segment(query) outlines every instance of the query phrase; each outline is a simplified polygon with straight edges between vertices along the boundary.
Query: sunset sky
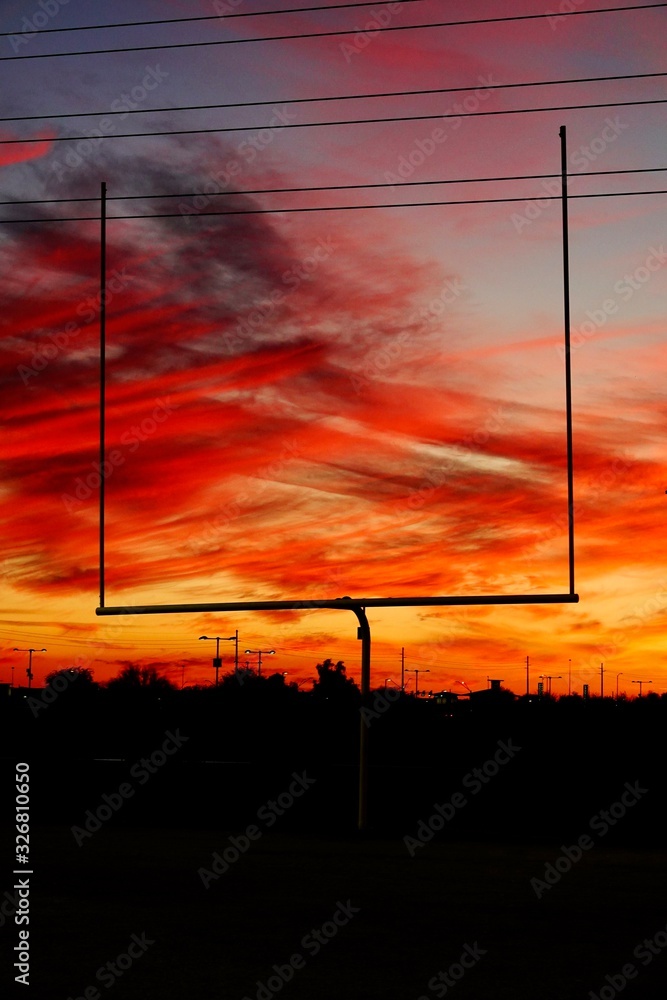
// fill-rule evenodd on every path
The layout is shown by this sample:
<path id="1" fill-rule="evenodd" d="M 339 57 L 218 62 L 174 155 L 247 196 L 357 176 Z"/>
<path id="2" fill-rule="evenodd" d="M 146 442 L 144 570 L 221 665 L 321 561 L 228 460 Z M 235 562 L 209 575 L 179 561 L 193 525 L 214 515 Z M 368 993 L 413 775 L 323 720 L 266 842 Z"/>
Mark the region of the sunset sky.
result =
<path id="1" fill-rule="evenodd" d="M 102 682 L 128 663 L 155 665 L 179 685 L 212 680 L 212 646 L 197 637 L 239 634 L 240 649 L 276 649 L 267 666 L 305 683 L 323 657 L 342 659 L 359 682 L 360 646 L 350 612 L 322 611 L 98 618 L 98 396 L 100 183 L 108 187 L 107 426 L 107 605 L 230 601 L 567 592 L 568 586 L 561 219 L 558 178 L 560 167 L 559 127 L 567 126 L 569 158 L 577 605 L 370 609 L 374 685 L 400 681 L 401 646 L 423 689 L 485 687 L 490 676 L 523 693 L 529 655 L 533 691 L 540 673 L 553 676 L 553 694 L 598 686 L 603 661 L 606 692 L 637 694 L 637 678 L 667 690 L 666 376 L 667 204 L 665 193 L 578 199 L 577 194 L 664 191 L 667 162 L 665 104 L 664 82 L 667 6 L 591 14 L 626 4 L 563 0 L 549 17 L 437 27 L 440 22 L 545 14 L 544 5 L 526 0 L 429 0 L 316 10 L 306 1 L 117 0 L 112 6 L 75 0 L 7 1 L 0 6 L 0 201 L 3 552 L 0 558 L 0 682 L 24 683 L 28 647 L 48 649 L 33 658 L 36 685 L 53 669 L 82 663 Z M 69 32 L 52 28 L 198 17 L 209 20 Z M 513 198 L 517 201 L 344 210 L 346 206 Z M 349 99 L 355 96 L 426 90 L 440 93 Z M 633 79 L 535 85 L 611 75 Z M 232 666 L 233 643 L 222 643 L 226 669 Z M 152 50 L 150 46 L 229 42 Z"/>

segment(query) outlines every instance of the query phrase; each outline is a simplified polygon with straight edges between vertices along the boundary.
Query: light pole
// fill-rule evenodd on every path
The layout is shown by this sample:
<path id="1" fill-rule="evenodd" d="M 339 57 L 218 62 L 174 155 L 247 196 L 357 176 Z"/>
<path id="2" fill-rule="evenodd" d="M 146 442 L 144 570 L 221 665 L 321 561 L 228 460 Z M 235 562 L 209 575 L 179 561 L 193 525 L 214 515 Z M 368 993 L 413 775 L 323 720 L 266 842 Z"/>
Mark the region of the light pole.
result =
<path id="1" fill-rule="evenodd" d="M 472 691 L 466 683 L 462 681 L 458 680 L 454 683 L 458 683 L 465 687 L 467 691 L 468 691 L 471 696 L 472 692 Z"/>
<path id="2" fill-rule="evenodd" d="M 616 676 L 616 701 L 618 701 L 619 693 L 619 677 L 624 673 L 622 672 L 618 672 Z"/>
<path id="3" fill-rule="evenodd" d="M 550 697 L 551 693 L 551 687 L 552 687 L 551 683 L 553 679 L 562 679 L 562 675 L 540 675 L 540 677 L 548 681 L 548 686 L 547 693 Z"/>
<path id="4" fill-rule="evenodd" d="M 47 651 L 44 647 L 40 650 L 33 648 L 25 649 L 21 649 L 14 647 L 13 651 L 25 651 L 29 652 L 29 665 L 26 671 L 28 679 L 28 687 L 30 690 L 33 677 L 32 668 L 32 656 L 34 652 L 43 652 Z M 12 687 L 13 685 L 13 679 L 12 681 Z"/>
<path id="5" fill-rule="evenodd" d="M 220 641 L 235 641 L 235 669 L 238 674 L 238 630 L 236 630 L 234 636 L 226 637 L 218 637 L 200 636 L 198 640 L 216 641 L 216 655 L 213 661 L 213 666 L 215 670 L 215 686 L 218 687 L 218 678 L 219 670 L 221 666 L 220 649 L 219 645 Z"/>
<path id="6" fill-rule="evenodd" d="M 258 654 L 258 676 L 261 677 L 262 655 L 275 655 L 275 649 L 265 650 L 260 650 L 246 649 L 245 652 L 246 655 L 251 654 Z"/>
<path id="7" fill-rule="evenodd" d="M 414 672 L 416 676 L 415 681 L 416 688 L 415 690 L 415 694 L 417 698 L 419 697 L 418 678 L 420 673 L 430 672 L 430 669 L 416 668 L 414 670 L 410 669 L 405 672 Z"/>
<path id="8" fill-rule="evenodd" d="M 632 680 L 632 683 L 637 683 L 640 685 L 639 696 L 640 698 L 642 695 L 642 688 L 643 684 L 651 684 L 653 680 Z"/>

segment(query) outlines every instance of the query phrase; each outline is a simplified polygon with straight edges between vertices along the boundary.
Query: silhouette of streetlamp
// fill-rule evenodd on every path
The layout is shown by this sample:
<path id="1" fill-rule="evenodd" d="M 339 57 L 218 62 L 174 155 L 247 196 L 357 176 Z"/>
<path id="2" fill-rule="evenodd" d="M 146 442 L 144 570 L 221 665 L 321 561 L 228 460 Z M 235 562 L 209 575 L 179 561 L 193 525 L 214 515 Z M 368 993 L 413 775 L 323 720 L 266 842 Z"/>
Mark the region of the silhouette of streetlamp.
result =
<path id="1" fill-rule="evenodd" d="M 216 655 L 213 661 L 213 666 L 215 670 L 215 686 L 218 687 L 218 680 L 219 670 L 221 666 L 220 649 L 219 645 L 220 641 L 235 641 L 235 669 L 238 674 L 238 630 L 236 630 L 235 635 L 228 637 L 217 637 L 200 636 L 198 640 L 216 641 Z"/>
<path id="2" fill-rule="evenodd" d="M 258 676 L 261 677 L 262 655 L 275 655 L 275 649 L 265 650 L 261 650 L 246 649 L 245 652 L 246 655 L 250 654 L 254 654 L 258 655 Z"/>
<path id="3" fill-rule="evenodd" d="M 416 668 L 412 669 L 406 670 L 406 672 L 414 672 L 416 676 L 415 681 L 416 688 L 415 689 L 415 694 L 417 698 L 419 697 L 418 678 L 420 673 L 430 672 L 430 669 Z"/>
<path id="4" fill-rule="evenodd" d="M 642 688 L 643 684 L 651 684 L 653 680 L 632 680 L 632 683 L 638 683 L 640 686 L 639 693 L 639 697 L 643 696 L 642 695 Z"/>
<path id="5" fill-rule="evenodd" d="M 552 684 L 551 683 L 553 679 L 562 679 L 562 675 L 539 675 L 541 679 L 547 679 L 548 683 L 547 693 L 550 697 L 551 693 Z"/>
<path id="6" fill-rule="evenodd" d="M 460 680 L 458 680 L 454 683 L 458 683 L 465 687 L 467 691 L 468 691 L 470 695 L 473 693 L 472 691 L 466 683 Z"/>
<path id="7" fill-rule="evenodd" d="M 14 646 L 13 651 L 25 651 L 29 652 L 29 665 L 26 671 L 28 679 L 28 687 L 30 690 L 33 677 L 32 668 L 32 656 L 34 652 L 43 652 L 47 651 L 44 647 L 40 650 L 34 648 L 24 649 L 20 649 Z M 13 686 L 13 678 L 12 680 L 12 688 Z"/>
<path id="8" fill-rule="evenodd" d="M 619 682 L 618 678 L 623 674 L 623 672 L 619 672 L 616 676 L 616 699 L 618 702 L 619 692 Z"/>

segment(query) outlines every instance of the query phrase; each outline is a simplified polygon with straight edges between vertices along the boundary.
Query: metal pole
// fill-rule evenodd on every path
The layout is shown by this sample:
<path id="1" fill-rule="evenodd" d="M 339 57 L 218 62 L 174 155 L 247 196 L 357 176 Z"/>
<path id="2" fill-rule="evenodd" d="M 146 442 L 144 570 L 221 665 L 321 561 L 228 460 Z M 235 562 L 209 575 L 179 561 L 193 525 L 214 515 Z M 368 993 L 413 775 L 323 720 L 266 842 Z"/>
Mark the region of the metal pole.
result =
<path id="1" fill-rule="evenodd" d="M 369 748 L 368 738 L 369 730 L 362 714 L 360 721 L 359 795 L 358 802 L 358 828 L 360 832 L 366 830 L 368 823 L 368 770 Z M 369 699 L 371 684 L 371 636 L 369 624 L 364 607 L 356 606 L 352 608 L 359 622 L 358 635 L 362 642 L 361 667 L 361 690 L 362 704 L 366 704 Z"/>
<path id="2" fill-rule="evenodd" d="M 106 458 L 105 424 L 106 364 L 106 182 L 101 182 L 100 250 L 100 431 L 99 452 L 100 474 L 99 501 L 99 573 L 100 607 L 104 607 L 105 595 L 105 478 L 103 474 Z"/>
<path id="3" fill-rule="evenodd" d="M 568 537 L 568 553 L 570 593 L 575 594 L 574 534 L 573 467 L 572 423 L 571 351 L 569 259 L 568 194 L 567 177 L 568 165 L 566 127 L 560 126 L 561 152 L 562 200 L 563 256 L 564 329 L 565 353 L 566 426 L 567 448 Z"/>
<path id="4" fill-rule="evenodd" d="M 530 693 L 529 674 L 529 657 L 527 654 L 526 659 L 526 694 L 528 697 Z"/>
<path id="5" fill-rule="evenodd" d="M 403 693 L 405 686 L 404 676 L 405 670 L 405 650 L 402 646 L 401 653 L 401 690 Z"/>

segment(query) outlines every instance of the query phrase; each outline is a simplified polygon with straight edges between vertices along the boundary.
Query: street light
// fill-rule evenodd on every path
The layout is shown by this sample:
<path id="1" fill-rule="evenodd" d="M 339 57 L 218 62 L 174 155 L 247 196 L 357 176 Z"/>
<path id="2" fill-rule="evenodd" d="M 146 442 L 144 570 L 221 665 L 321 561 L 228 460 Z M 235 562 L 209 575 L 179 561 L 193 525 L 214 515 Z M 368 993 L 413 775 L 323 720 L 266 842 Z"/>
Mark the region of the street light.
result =
<path id="1" fill-rule="evenodd" d="M 632 683 L 638 683 L 640 686 L 639 697 L 643 696 L 642 695 L 642 688 L 643 684 L 651 684 L 653 680 L 633 680 Z"/>
<path id="2" fill-rule="evenodd" d="M 221 666 L 220 649 L 219 645 L 220 641 L 235 641 L 235 669 L 238 674 L 238 630 L 236 630 L 235 635 L 228 637 L 218 637 L 200 636 L 198 640 L 216 641 L 216 655 L 213 661 L 213 666 L 216 672 L 215 677 L 215 686 L 218 687 L 218 673 Z"/>
<path id="3" fill-rule="evenodd" d="M 414 672 L 416 676 L 415 682 L 416 686 L 415 694 L 418 699 L 419 695 L 418 682 L 419 673 L 430 672 L 430 669 L 424 669 L 417 668 L 413 670 L 411 669 L 405 672 Z"/>
<path id="4" fill-rule="evenodd" d="M 622 672 L 618 672 L 616 676 L 616 701 L 618 701 L 619 693 L 619 683 L 618 678 L 624 673 Z"/>
<path id="5" fill-rule="evenodd" d="M 34 652 L 43 652 L 47 651 L 44 647 L 40 650 L 34 648 L 24 649 L 20 649 L 14 646 L 13 651 L 25 651 L 29 652 L 29 665 L 26 671 L 28 679 L 28 687 L 30 690 L 33 677 L 32 668 L 32 656 Z M 12 688 L 13 686 L 13 679 L 12 680 Z"/>
<path id="6" fill-rule="evenodd" d="M 458 680 L 454 683 L 458 683 L 465 687 L 469 694 L 472 694 L 472 691 L 466 683 L 460 680 Z"/>
<path id="7" fill-rule="evenodd" d="M 548 681 L 548 688 L 547 693 L 550 697 L 551 693 L 551 683 L 553 679 L 562 679 L 562 675 L 538 675 Z"/>
<path id="8" fill-rule="evenodd" d="M 261 677 L 262 655 L 275 655 L 275 649 L 265 650 L 260 650 L 246 649 L 245 652 L 246 655 L 250 654 L 254 654 L 258 655 L 258 676 Z"/>

